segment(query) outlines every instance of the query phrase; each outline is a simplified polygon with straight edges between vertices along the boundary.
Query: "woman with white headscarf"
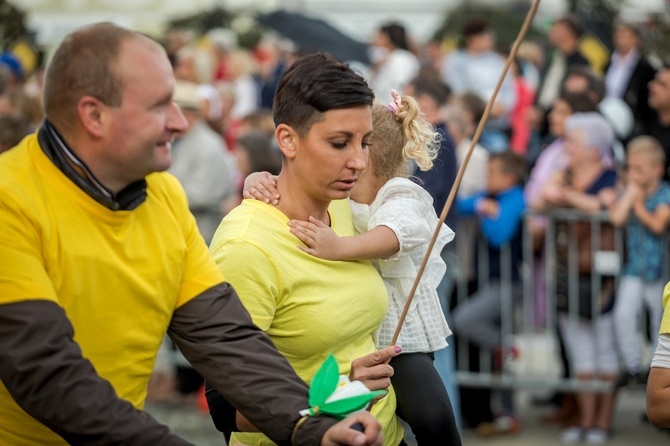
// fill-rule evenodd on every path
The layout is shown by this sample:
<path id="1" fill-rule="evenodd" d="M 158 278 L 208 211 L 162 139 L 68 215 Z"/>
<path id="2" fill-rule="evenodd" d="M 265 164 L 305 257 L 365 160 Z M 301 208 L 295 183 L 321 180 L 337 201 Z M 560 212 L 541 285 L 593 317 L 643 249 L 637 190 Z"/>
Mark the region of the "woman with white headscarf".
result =
<path id="1" fill-rule="evenodd" d="M 599 225 L 600 240 L 592 240 L 592 225 L 587 222 L 565 224 L 557 222 L 556 269 L 556 304 L 559 311 L 558 322 L 572 369 L 577 379 L 584 380 L 597 379 L 616 383 L 619 367 L 615 342 L 612 309 L 613 279 L 600 277 L 592 268 L 592 251 L 613 247 L 613 233 L 609 224 Z M 566 120 L 565 151 L 568 161 L 568 167 L 554 175 L 541 192 L 543 208 L 571 208 L 587 212 L 596 212 L 604 208 L 603 194 L 615 186 L 617 174 L 611 167 L 611 150 L 614 140 L 614 133 L 602 116 L 596 113 L 575 113 Z M 598 393 L 582 390 L 577 393 L 579 416 L 578 425 L 569 427 L 562 432 L 562 441 L 570 444 L 584 440 L 588 443 L 605 443 L 610 435 L 615 397 L 614 391 Z M 597 299 L 599 304 L 597 314 L 588 314 L 593 308 L 593 299 Z M 584 301 L 576 308 L 569 308 L 568 304 L 580 299 Z M 599 283 L 597 296 L 591 293 L 593 283 Z M 576 252 L 567 247 L 576 242 Z M 596 282 L 591 279 L 594 274 L 598 275 Z M 573 290 L 577 290 L 577 296 L 572 296 Z"/>

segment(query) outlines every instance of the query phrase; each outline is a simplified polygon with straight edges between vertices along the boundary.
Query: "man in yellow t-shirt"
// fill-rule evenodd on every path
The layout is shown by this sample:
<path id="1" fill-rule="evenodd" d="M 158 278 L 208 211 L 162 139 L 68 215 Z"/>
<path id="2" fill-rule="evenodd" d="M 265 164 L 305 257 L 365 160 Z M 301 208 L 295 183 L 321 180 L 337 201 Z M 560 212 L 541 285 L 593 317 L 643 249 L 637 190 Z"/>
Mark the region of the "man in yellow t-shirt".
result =
<path id="1" fill-rule="evenodd" d="M 657 427 L 670 427 L 670 283 L 668 283 L 664 289 L 663 298 L 664 312 L 656 350 L 652 360 L 650 373 L 648 378 L 646 400 L 647 415 L 652 424 Z"/>
<path id="2" fill-rule="evenodd" d="M 140 34 L 109 24 L 96 24 L 70 34 L 56 51 L 46 76 L 44 99 L 46 118 L 40 130 L 0 157 L 0 443 L 16 445 L 87 444 L 188 445 L 141 409 L 157 352 L 166 331 L 195 368 L 251 421 L 279 444 L 380 444 L 379 425 L 370 414 L 359 414 L 339 423 L 321 416 L 302 421 L 298 412 L 308 406 L 307 387 L 272 344 L 267 335 L 256 327 L 209 255 L 189 209 L 183 189 L 173 177 L 163 172 L 171 163 L 170 144 L 175 133 L 185 129 L 185 118 L 171 97 L 175 81 L 165 52 L 157 43 Z M 349 428 L 355 422 L 364 424 L 363 435 Z"/>

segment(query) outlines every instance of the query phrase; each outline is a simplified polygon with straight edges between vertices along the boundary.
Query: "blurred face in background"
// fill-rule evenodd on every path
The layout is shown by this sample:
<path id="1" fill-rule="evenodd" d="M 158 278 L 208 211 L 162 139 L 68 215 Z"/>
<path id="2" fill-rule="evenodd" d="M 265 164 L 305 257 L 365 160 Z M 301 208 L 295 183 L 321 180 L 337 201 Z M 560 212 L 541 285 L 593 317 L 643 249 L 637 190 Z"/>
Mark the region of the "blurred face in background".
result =
<path id="1" fill-rule="evenodd" d="M 420 109 L 422 112 L 426 120 L 432 125 L 438 124 L 441 120 L 439 106 L 435 100 L 431 97 L 425 94 L 420 94 L 416 99 Z"/>
<path id="2" fill-rule="evenodd" d="M 505 172 L 501 161 L 497 159 L 493 159 L 488 162 L 487 189 L 489 193 L 497 194 L 515 185 L 515 181 L 514 176 Z"/>
<path id="3" fill-rule="evenodd" d="M 567 54 L 573 51 L 577 43 L 577 39 L 570 28 L 562 22 L 555 22 L 549 32 L 548 36 L 552 45 L 560 51 Z"/>
<path id="4" fill-rule="evenodd" d="M 629 154 L 626 165 L 627 170 L 628 180 L 637 184 L 645 190 L 651 186 L 656 185 L 663 175 L 663 167 L 654 157 L 647 153 L 643 152 L 636 152 Z"/>
<path id="5" fill-rule="evenodd" d="M 576 129 L 566 133 L 565 140 L 565 154 L 567 155 L 571 167 L 580 166 L 584 164 L 592 164 L 599 161 L 600 155 L 597 149 L 595 148 L 588 147 L 586 135 L 582 129 Z"/>
<path id="6" fill-rule="evenodd" d="M 665 68 L 658 71 L 654 79 L 649 84 L 649 95 L 648 104 L 654 109 L 658 111 L 662 110 L 666 111 L 670 110 L 670 69 Z"/>
<path id="7" fill-rule="evenodd" d="M 619 25 L 616 29 L 614 35 L 614 45 L 617 52 L 623 55 L 627 54 L 631 50 L 639 46 L 639 40 L 637 34 L 632 30 L 628 27 L 624 25 Z"/>
<path id="8" fill-rule="evenodd" d="M 250 161 L 249 160 L 249 155 L 246 148 L 241 144 L 238 143 L 235 148 L 234 152 L 236 157 L 238 168 L 241 174 L 245 177 L 251 173 Z"/>
<path id="9" fill-rule="evenodd" d="M 380 30 L 378 30 L 375 34 L 372 40 L 369 50 L 370 56 L 374 65 L 378 65 L 383 63 L 386 59 L 388 55 L 394 48 L 388 35 Z"/>
<path id="10" fill-rule="evenodd" d="M 550 133 L 560 138 L 565 136 L 565 121 L 573 112 L 573 111 L 565 100 L 557 100 L 548 117 Z"/>
<path id="11" fill-rule="evenodd" d="M 489 31 L 486 31 L 481 33 L 472 35 L 467 38 L 467 49 L 471 51 L 478 52 L 484 52 L 489 51 L 493 49 L 495 44 L 495 38 L 493 32 Z"/>

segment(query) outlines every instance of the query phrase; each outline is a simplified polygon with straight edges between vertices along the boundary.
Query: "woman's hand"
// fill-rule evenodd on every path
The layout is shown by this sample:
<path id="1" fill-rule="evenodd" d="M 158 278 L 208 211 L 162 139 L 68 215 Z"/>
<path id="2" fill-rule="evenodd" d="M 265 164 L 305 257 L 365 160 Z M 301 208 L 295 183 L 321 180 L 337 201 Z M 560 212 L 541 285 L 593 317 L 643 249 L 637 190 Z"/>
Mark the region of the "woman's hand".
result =
<path id="1" fill-rule="evenodd" d="M 311 255 L 326 260 L 341 260 L 345 259 L 341 249 L 344 242 L 331 228 L 319 220 L 310 216 L 309 221 L 295 220 L 289 221 L 290 232 L 301 240 L 307 246 L 299 245 L 298 248 Z"/>
<path id="2" fill-rule="evenodd" d="M 388 389 L 391 384 L 390 378 L 394 373 L 393 369 L 388 363 L 392 358 L 399 355 L 402 351 L 401 346 L 390 346 L 354 360 L 351 365 L 350 380 L 356 380 L 360 381 L 368 387 L 371 391 Z"/>
<path id="3" fill-rule="evenodd" d="M 280 195 L 277 189 L 277 176 L 274 176 L 267 172 L 255 172 L 247 176 L 244 182 L 243 189 L 243 198 L 248 199 L 255 199 L 270 204 L 277 205 L 280 198 Z"/>

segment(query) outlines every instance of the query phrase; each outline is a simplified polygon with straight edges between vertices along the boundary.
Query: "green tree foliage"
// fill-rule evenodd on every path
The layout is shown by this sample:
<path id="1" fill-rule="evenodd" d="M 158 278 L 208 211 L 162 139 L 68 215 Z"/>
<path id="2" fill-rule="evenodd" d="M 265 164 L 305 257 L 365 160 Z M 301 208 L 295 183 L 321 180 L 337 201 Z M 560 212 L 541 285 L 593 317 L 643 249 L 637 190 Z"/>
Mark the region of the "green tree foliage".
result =
<path id="1" fill-rule="evenodd" d="M 645 27 L 646 48 L 648 54 L 655 58 L 660 62 L 670 63 L 670 18 L 667 12 L 664 14 L 660 14 L 656 17 L 651 18 Z"/>
<path id="2" fill-rule="evenodd" d="M 0 0 L 0 48 L 4 49 L 6 48 L 19 38 L 27 34 L 27 31 L 25 23 L 25 13 L 19 9 L 7 0 Z"/>
<path id="3" fill-rule="evenodd" d="M 474 18 L 486 18 L 490 23 L 497 37 L 498 46 L 502 49 L 509 49 L 514 41 L 521 27 L 529 8 L 528 0 L 523 0 L 496 6 L 477 6 L 467 1 L 459 7 L 448 12 L 445 18 L 434 34 L 433 39 L 441 41 L 455 39 L 460 43 L 461 33 L 464 25 Z M 535 40 L 543 36 L 540 30 L 530 27 L 526 39 Z"/>
<path id="4" fill-rule="evenodd" d="M 233 28 L 233 23 L 241 13 L 230 11 L 220 7 L 216 7 L 212 9 L 196 13 L 192 15 L 171 20 L 168 25 L 172 28 L 179 28 L 188 29 L 194 31 L 197 35 L 201 35 L 212 29 L 221 27 L 226 28 Z M 240 47 L 251 49 L 259 42 L 262 36 L 261 31 L 257 27 L 237 32 Z"/>

